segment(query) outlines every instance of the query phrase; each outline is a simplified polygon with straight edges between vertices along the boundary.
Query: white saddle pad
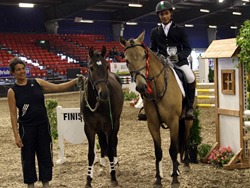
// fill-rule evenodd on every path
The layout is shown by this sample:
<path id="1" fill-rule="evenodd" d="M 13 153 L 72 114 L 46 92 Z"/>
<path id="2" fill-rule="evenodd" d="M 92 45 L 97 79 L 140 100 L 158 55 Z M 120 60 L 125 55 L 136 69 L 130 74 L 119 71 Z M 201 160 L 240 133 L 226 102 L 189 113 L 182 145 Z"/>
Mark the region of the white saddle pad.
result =
<path id="1" fill-rule="evenodd" d="M 182 81 L 181 81 L 176 72 L 172 67 L 170 67 L 173 71 L 175 76 L 180 89 L 184 98 L 185 98 L 185 92 Z M 198 94 L 197 91 L 197 87 L 195 90 L 195 96 L 199 95 Z"/>
<path id="2" fill-rule="evenodd" d="M 173 71 L 178 84 L 184 98 L 185 98 L 185 93 L 182 81 L 181 81 L 176 72 L 172 67 L 170 67 Z"/>

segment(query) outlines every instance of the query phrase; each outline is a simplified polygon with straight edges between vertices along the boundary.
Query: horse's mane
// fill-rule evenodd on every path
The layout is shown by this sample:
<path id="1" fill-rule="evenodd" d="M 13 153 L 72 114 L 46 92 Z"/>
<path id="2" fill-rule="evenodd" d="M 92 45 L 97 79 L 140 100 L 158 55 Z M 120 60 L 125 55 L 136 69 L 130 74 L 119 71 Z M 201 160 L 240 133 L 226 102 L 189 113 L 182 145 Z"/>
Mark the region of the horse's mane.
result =
<path id="1" fill-rule="evenodd" d="M 171 61 L 167 60 L 169 59 L 167 58 L 163 55 L 157 52 L 156 53 L 151 50 L 151 51 L 156 57 L 157 58 L 160 60 L 163 65 L 166 65 L 173 68 L 174 66 L 174 65 Z"/>

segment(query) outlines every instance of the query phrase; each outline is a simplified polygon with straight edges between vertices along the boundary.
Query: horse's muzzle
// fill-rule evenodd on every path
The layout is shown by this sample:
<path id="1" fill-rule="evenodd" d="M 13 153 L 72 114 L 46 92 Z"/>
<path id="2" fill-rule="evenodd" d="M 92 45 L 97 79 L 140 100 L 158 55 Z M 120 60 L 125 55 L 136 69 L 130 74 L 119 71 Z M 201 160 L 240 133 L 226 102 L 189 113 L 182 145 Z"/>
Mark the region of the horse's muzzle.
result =
<path id="1" fill-rule="evenodd" d="M 107 90 L 108 91 L 104 91 L 100 90 L 98 93 L 99 102 L 100 101 L 108 101 L 109 97 L 109 91 Z"/>
<path id="2" fill-rule="evenodd" d="M 137 84 L 136 89 L 140 94 L 146 94 L 146 93 L 148 89 L 147 85 L 145 84 L 140 84 L 142 85 L 138 85 Z"/>

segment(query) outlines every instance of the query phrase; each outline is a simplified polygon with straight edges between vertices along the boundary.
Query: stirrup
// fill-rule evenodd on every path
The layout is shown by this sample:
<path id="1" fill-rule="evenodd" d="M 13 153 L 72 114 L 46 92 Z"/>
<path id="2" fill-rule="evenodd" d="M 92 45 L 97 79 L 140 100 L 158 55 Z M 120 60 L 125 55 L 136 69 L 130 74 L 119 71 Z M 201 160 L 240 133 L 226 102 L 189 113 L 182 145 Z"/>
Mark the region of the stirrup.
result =
<path id="1" fill-rule="evenodd" d="M 193 108 L 189 108 L 186 112 L 185 117 L 186 120 L 196 120 L 195 111 Z M 193 111 L 192 115 L 190 112 L 189 114 L 187 113 L 189 110 L 193 110 Z"/>
<path id="2" fill-rule="evenodd" d="M 147 119 L 147 117 L 144 111 L 144 113 L 141 112 L 144 107 L 142 107 L 139 112 L 138 116 L 138 120 L 142 120 L 146 121 Z"/>

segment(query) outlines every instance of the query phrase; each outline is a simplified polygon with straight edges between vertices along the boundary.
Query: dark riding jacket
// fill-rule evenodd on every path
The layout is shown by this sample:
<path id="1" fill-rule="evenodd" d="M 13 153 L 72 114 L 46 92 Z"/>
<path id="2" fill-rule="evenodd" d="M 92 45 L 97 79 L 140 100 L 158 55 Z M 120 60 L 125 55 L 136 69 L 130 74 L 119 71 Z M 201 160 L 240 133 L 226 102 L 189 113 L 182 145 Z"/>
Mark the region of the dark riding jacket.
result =
<path id="1" fill-rule="evenodd" d="M 152 30 L 150 36 L 150 49 L 155 52 L 157 52 L 167 57 L 167 46 L 176 46 L 177 48 L 177 53 L 179 61 L 176 64 L 177 66 L 188 65 L 188 61 L 187 58 L 190 54 L 191 52 L 191 48 L 188 39 L 188 37 L 184 28 L 175 24 L 174 25 L 173 21 L 168 32 L 168 36 L 165 35 L 162 25 L 159 26 L 153 29 Z"/>

